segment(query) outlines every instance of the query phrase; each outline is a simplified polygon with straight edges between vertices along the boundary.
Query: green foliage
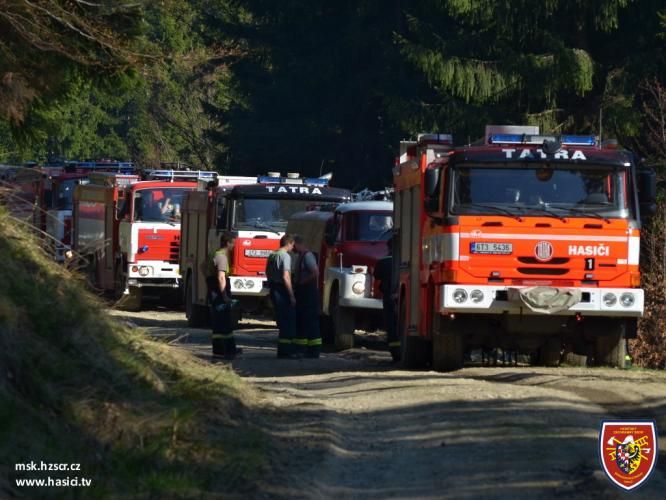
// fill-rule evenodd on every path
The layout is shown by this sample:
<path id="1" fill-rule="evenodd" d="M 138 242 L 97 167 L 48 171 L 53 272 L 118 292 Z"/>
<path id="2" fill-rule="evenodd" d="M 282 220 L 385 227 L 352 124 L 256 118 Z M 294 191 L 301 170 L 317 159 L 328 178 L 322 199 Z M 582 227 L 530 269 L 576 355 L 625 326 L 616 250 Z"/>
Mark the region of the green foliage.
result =
<path id="1" fill-rule="evenodd" d="M 336 173 L 335 183 L 351 187 L 380 186 L 391 182 L 391 166 L 399 140 L 424 131 L 451 131 L 460 143 L 478 138 L 487 123 L 536 123 L 546 132 L 603 133 L 604 137 L 615 136 L 624 144 L 649 153 L 645 143 L 642 82 L 651 79 L 663 80 L 666 71 L 665 14 L 661 0 L 516 0 L 430 0 L 414 2 L 368 0 L 334 4 L 320 0 L 277 2 L 265 0 L 169 0 L 147 3 L 131 15 L 132 50 L 152 55 L 123 77 L 90 79 L 90 74 L 65 63 L 59 76 L 68 75 L 66 86 L 53 87 L 52 97 L 32 105 L 22 127 L 13 129 L 13 139 L 8 139 L 6 127 L 0 124 L 0 155 L 22 159 L 51 155 L 129 157 L 148 166 L 171 160 L 245 175 L 274 170 L 297 170 L 309 176 L 332 170 Z M 123 44 L 117 53 L 119 61 L 127 51 Z"/>

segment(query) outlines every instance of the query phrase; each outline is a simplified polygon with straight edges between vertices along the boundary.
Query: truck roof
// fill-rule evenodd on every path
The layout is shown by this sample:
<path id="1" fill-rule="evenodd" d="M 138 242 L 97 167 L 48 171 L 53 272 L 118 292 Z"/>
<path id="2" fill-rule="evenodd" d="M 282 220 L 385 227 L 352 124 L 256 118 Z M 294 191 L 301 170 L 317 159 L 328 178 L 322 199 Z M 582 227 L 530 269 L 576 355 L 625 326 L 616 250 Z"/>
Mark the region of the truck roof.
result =
<path id="1" fill-rule="evenodd" d="M 324 186 L 295 184 L 279 184 L 261 184 L 237 185 L 230 190 L 230 194 L 231 198 L 240 197 L 267 198 L 276 199 L 284 198 L 289 199 L 322 200 L 327 201 L 346 201 L 351 199 L 351 191 L 347 189 L 335 188 Z"/>
<path id="2" fill-rule="evenodd" d="M 362 201 L 345 203 L 338 206 L 336 209 L 337 212 L 344 213 L 354 211 L 393 211 L 393 203 L 388 201 L 370 201 Z"/>
<path id="3" fill-rule="evenodd" d="M 453 149 L 450 154 L 454 155 L 458 161 L 488 163 L 504 163 L 508 162 L 527 163 L 537 163 L 550 162 L 554 164 L 603 165 L 626 167 L 630 166 L 632 161 L 631 155 L 628 151 L 620 149 L 601 148 L 592 146 L 565 146 L 561 149 L 565 154 L 549 154 L 545 159 L 539 151 L 541 146 L 526 144 L 512 144 L 510 145 L 487 145 L 462 147 Z"/>

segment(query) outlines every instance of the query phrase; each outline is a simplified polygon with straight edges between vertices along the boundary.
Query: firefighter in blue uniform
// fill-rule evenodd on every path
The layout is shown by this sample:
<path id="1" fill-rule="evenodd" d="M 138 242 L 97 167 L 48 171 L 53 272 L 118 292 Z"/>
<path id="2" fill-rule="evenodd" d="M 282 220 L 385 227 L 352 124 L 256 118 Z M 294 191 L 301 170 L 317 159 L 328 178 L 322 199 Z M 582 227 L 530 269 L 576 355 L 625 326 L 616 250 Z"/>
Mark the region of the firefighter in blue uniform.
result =
<path id="1" fill-rule="evenodd" d="M 296 315 L 295 310 L 296 300 L 291 280 L 292 264 L 290 253 L 294 246 L 294 237 L 286 233 L 280 240 L 280 248 L 269 256 L 266 267 L 266 274 L 270 291 L 270 296 L 274 311 L 279 332 L 277 354 L 277 358 L 300 358 L 296 351 L 294 342 L 296 335 Z"/>
<path id="2" fill-rule="evenodd" d="M 309 358 L 319 358 L 322 341 L 319 326 L 319 292 L 318 288 L 319 272 L 316 256 L 309 249 L 301 236 L 296 235 L 294 248 L 298 254 L 295 276 L 295 289 L 297 330 L 295 341 L 295 348 L 298 353 Z"/>
<path id="3" fill-rule="evenodd" d="M 209 259 L 209 271 L 207 281 L 211 316 L 212 334 L 212 344 L 213 356 L 233 359 L 241 350 L 237 348 L 233 331 L 232 310 L 233 302 L 230 291 L 229 270 L 229 254 L 233 247 L 233 240 L 227 235 L 221 235 L 220 240 L 220 247 Z"/>

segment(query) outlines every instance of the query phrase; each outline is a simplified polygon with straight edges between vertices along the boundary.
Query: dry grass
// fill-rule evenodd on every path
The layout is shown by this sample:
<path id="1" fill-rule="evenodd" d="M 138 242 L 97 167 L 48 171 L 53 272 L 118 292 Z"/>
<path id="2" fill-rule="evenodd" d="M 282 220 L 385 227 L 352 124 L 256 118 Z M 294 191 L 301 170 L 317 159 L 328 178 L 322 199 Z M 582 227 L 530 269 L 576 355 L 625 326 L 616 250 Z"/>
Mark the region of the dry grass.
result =
<path id="1" fill-rule="evenodd" d="M 140 330 L 130 330 L 103 314 L 100 301 L 84 289 L 81 278 L 49 260 L 25 231 L 10 224 L 0 211 L 0 356 L 0 469 L 0 496 L 30 494 L 15 487 L 13 465 L 19 462 L 39 461 L 81 463 L 80 476 L 93 479 L 94 489 L 86 490 L 85 497 L 128 496 L 199 496 L 206 493 L 236 494 L 247 493 L 266 466 L 264 434 L 246 422 L 256 396 L 233 372 L 203 363 L 185 352 L 148 339 Z M 52 491 L 53 496 L 78 496 L 75 489 Z M 25 473 L 25 477 L 44 477 L 44 473 Z"/>

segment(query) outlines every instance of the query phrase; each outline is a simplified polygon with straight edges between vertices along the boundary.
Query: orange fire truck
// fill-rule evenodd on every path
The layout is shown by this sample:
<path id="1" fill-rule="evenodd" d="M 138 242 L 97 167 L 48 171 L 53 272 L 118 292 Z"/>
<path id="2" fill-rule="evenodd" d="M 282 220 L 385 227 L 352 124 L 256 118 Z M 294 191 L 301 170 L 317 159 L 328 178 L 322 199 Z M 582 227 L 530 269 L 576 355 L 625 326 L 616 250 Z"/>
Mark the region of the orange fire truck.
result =
<path id="1" fill-rule="evenodd" d="M 278 172 L 270 172 L 268 176 L 250 177 L 220 177 L 219 185 L 212 185 L 199 191 L 188 193 L 184 203 L 182 234 L 181 270 L 185 281 L 185 293 L 186 315 L 191 326 L 199 326 L 207 322 L 208 314 L 206 282 L 207 262 L 211 255 L 218 247 L 220 233 L 230 234 L 235 240 L 235 246 L 231 258 L 230 281 L 232 294 L 241 301 L 243 309 L 255 309 L 268 294 L 265 276 L 266 258 L 279 247 L 279 241 L 286 229 L 288 219 L 293 213 L 316 209 L 324 205 L 336 205 L 351 199 L 350 190 L 329 187 L 326 178 L 301 178 L 295 173 L 283 178 Z"/>
<path id="2" fill-rule="evenodd" d="M 185 192 L 197 189 L 197 179 L 214 180 L 218 174 L 214 172 L 184 171 L 160 171 L 144 172 L 144 180 L 139 181 L 135 175 L 101 173 L 90 175 L 90 184 L 77 186 L 74 194 L 73 245 L 78 252 L 89 257 L 92 282 L 102 290 L 114 291 L 118 298 L 124 297 L 123 306 L 132 309 L 140 309 L 142 299 L 151 292 L 161 298 L 168 298 L 172 302 L 178 302 L 181 296 L 179 264 L 181 207 Z"/>
<path id="3" fill-rule="evenodd" d="M 394 246 L 394 269 L 396 274 L 397 324 L 402 340 L 402 361 L 408 368 L 431 363 L 436 370 L 453 370 L 462 367 L 466 350 L 487 347 L 538 354 L 542 363 L 555 366 L 566 351 L 587 356 L 588 364 L 624 366 L 626 339 L 635 336 L 637 318 L 643 314 L 644 294 L 639 282 L 640 218 L 654 214 L 655 172 L 638 169 L 632 154 L 610 143 L 600 144 L 594 136 L 541 136 L 537 127 L 488 127 L 482 146 L 453 147 L 451 135 L 421 134 L 417 141 L 401 143 L 401 155 L 394 170 L 395 189 L 394 216 L 398 244 Z"/>

